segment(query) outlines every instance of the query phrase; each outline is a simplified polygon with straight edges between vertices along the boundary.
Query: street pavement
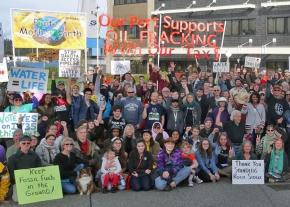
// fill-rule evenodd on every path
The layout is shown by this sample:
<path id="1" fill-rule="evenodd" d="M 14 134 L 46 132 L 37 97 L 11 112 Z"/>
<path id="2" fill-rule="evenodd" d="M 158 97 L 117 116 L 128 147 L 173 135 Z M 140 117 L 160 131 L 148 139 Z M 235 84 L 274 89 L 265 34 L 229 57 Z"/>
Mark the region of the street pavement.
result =
<path id="1" fill-rule="evenodd" d="M 279 186 L 280 191 L 274 190 L 267 185 L 233 185 L 227 180 L 224 179 L 218 183 L 205 183 L 191 187 L 181 187 L 169 192 L 162 192 L 154 190 L 147 192 L 143 192 L 121 191 L 114 194 L 110 193 L 106 194 L 96 193 L 92 195 L 92 206 L 97 207 L 146 207 L 150 206 L 155 207 L 160 207 L 164 206 L 169 207 L 219 207 L 290 207 L 290 189 L 288 184 L 281 184 Z M 73 196 L 64 196 L 63 199 L 38 203 L 22 206 L 29 207 L 90 207 L 90 203 L 89 196 L 71 195 Z M 5 207 L 19 206 L 14 203 L 4 204 Z M 289 190 L 284 189 L 283 185 Z"/>

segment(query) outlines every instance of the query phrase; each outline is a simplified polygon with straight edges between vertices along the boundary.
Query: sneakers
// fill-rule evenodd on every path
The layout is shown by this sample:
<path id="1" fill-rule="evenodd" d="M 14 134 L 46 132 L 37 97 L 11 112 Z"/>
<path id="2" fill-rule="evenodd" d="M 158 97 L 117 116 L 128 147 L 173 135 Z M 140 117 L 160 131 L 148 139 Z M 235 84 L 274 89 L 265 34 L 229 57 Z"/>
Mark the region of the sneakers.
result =
<path id="1" fill-rule="evenodd" d="M 118 189 L 116 188 L 118 187 L 112 187 L 111 189 L 111 193 L 116 193 Z"/>
<path id="2" fill-rule="evenodd" d="M 189 182 L 188 185 L 189 187 L 193 187 L 194 186 L 193 182 Z"/>
<path id="3" fill-rule="evenodd" d="M 202 181 L 197 175 L 196 177 L 195 175 L 194 180 L 197 184 L 199 184 L 203 183 L 203 179 Z"/>
<path id="4" fill-rule="evenodd" d="M 107 188 L 102 188 L 101 192 L 102 190 L 102 194 L 103 192 L 104 194 L 108 193 L 108 192 Z"/>

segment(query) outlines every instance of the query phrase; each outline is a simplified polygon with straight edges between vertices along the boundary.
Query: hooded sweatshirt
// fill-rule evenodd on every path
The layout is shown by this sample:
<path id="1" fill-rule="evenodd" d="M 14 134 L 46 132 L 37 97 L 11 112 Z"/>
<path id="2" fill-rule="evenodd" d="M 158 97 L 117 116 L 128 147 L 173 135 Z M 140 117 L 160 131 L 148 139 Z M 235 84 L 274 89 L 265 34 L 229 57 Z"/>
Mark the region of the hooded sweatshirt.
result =
<path id="1" fill-rule="evenodd" d="M 186 101 L 183 107 L 184 115 L 184 120 L 185 126 L 196 126 L 200 124 L 201 118 L 201 108 L 198 102 L 194 101 L 190 103 Z"/>

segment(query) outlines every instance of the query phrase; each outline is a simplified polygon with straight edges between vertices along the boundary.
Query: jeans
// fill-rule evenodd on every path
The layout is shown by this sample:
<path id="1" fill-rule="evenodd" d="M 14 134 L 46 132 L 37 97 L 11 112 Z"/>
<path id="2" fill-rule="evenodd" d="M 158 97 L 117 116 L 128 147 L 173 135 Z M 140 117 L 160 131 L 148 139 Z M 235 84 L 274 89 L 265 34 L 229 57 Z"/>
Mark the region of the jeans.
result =
<path id="1" fill-rule="evenodd" d="M 62 188 L 64 194 L 72 194 L 76 193 L 76 187 L 75 182 L 69 179 L 63 179 L 65 180 L 61 180 Z"/>
<path id="2" fill-rule="evenodd" d="M 241 149 L 241 145 L 233 145 L 234 150 L 236 158 L 237 157 L 239 157 L 240 156 L 242 152 Z"/>
<path id="3" fill-rule="evenodd" d="M 132 190 L 137 191 L 143 190 L 146 191 L 150 190 L 151 186 L 151 179 L 149 175 L 145 175 L 140 177 L 136 177 L 132 175 L 131 178 L 130 182 L 130 186 Z"/>
<path id="4" fill-rule="evenodd" d="M 190 175 L 191 171 L 191 167 L 185 167 L 183 168 L 177 173 L 175 177 L 172 178 L 172 182 L 173 180 L 176 184 L 177 185 L 184 180 Z M 165 189 L 167 185 L 167 181 L 160 176 L 155 179 L 155 185 L 156 189 L 160 190 L 164 190 Z"/>

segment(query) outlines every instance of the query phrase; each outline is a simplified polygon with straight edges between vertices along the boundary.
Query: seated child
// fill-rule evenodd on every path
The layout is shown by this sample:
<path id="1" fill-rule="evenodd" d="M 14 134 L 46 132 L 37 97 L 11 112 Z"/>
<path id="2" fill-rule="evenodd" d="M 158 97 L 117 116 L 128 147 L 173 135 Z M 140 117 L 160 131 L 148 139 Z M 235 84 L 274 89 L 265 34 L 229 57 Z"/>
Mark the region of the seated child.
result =
<path id="1" fill-rule="evenodd" d="M 183 140 L 181 147 L 182 153 L 182 157 L 184 160 L 184 165 L 189 166 L 191 166 L 191 173 L 188 179 L 188 186 L 192 187 L 193 185 L 193 181 L 194 181 L 199 184 L 203 182 L 196 174 L 197 169 L 198 165 L 197 159 L 196 161 L 194 154 L 191 151 L 191 146 L 188 142 L 184 141 Z"/>
<path id="2" fill-rule="evenodd" d="M 108 149 L 104 155 L 102 159 L 101 174 L 102 172 L 102 179 L 103 193 L 107 193 L 109 185 L 111 185 L 111 192 L 114 193 L 117 191 L 120 180 L 120 173 L 122 169 L 119 161 L 118 158 L 115 153 L 112 149 Z"/>

